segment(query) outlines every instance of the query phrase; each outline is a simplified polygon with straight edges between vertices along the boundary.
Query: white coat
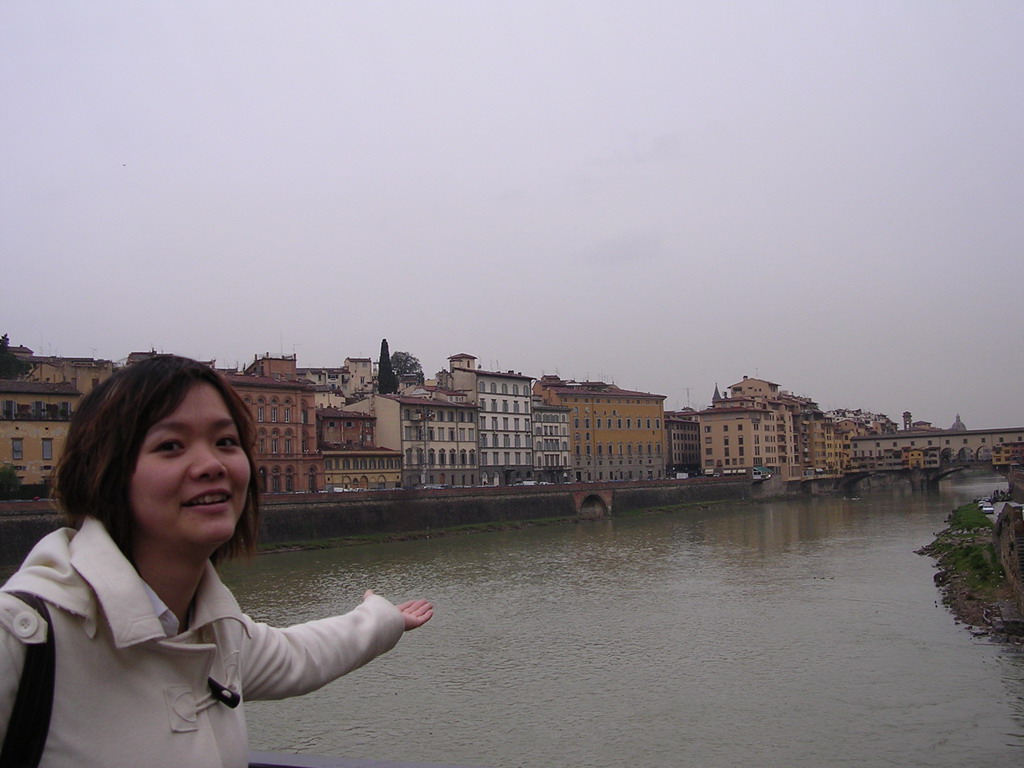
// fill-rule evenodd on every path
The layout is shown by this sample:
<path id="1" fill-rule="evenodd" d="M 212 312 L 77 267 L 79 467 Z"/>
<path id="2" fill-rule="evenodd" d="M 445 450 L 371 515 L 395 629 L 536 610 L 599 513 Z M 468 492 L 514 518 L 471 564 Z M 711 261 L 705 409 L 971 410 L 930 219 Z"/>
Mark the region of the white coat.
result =
<path id="1" fill-rule="evenodd" d="M 189 630 L 167 639 L 138 574 L 97 520 L 87 519 L 80 530 L 62 529 L 43 538 L 2 590 L 36 593 L 49 604 L 56 643 L 55 705 L 41 766 L 174 766 L 247 766 L 249 752 L 243 703 L 247 700 L 284 698 L 314 690 L 391 649 L 403 634 L 404 621 L 399 611 L 385 599 L 373 595 L 350 613 L 282 629 L 255 622 L 245 615 L 209 563 L 196 593 Z M 45 641 L 46 624 L 31 619 L 37 614 L 15 597 L 0 593 L 0 668 L 0 741 L 6 732 L 24 660 L 25 644 Z M 234 710 L 212 697 L 208 683 L 210 677 L 241 695 L 242 703 Z"/>

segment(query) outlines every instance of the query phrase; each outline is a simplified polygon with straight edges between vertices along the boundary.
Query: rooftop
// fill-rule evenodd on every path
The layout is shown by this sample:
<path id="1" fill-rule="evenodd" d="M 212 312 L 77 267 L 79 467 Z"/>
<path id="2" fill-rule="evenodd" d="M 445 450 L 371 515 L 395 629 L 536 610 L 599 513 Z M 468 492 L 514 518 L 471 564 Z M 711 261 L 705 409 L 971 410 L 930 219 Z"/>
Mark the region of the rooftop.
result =
<path id="1" fill-rule="evenodd" d="M 0 380 L 0 393 L 15 394 L 48 394 L 71 395 L 81 395 L 80 391 L 72 384 L 63 382 L 59 383 L 40 382 L 20 380 Z"/>

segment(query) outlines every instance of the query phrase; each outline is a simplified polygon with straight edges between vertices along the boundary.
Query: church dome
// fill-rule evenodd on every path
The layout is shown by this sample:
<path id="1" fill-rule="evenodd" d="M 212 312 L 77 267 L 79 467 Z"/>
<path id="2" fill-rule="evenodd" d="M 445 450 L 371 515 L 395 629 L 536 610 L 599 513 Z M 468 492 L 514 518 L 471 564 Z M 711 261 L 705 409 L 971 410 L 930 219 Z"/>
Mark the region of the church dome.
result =
<path id="1" fill-rule="evenodd" d="M 956 419 L 949 431 L 967 431 L 966 427 L 961 420 L 960 415 L 956 414 Z"/>

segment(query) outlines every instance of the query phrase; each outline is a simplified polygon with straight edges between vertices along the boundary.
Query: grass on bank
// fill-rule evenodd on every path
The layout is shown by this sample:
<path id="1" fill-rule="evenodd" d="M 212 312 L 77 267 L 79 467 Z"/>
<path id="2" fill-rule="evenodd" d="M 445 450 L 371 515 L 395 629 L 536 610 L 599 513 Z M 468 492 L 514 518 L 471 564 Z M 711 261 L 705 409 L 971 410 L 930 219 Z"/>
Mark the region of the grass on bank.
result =
<path id="1" fill-rule="evenodd" d="M 926 548 L 928 554 L 936 558 L 941 569 L 953 577 L 960 577 L 966 586 L 974 590 L 985 592 L 993 591 L 1003 584 L 1005 574 L 992 540 L 994 522 L 979 509 L 976 503 L 968 503 L 954 510 L 948 519 L 949 526 L 939 534 L 934 542 Z"/>
<path id="2" fill-rule="evenodd" d="M 735 499 L 729 500 L 714 500 L 690 501 L 660 506 L 646 507 L 620 512 L 615 512 L 609 517 L 623 519 L 637 517 L 642 517 L 659 514 L 679 512 L 696 509 L 707 509 L 715 506 L 726 505 L 738 506 L 753 503 L 753 500 Z M 762 502 L 759 498 L 756 503 Z"/>

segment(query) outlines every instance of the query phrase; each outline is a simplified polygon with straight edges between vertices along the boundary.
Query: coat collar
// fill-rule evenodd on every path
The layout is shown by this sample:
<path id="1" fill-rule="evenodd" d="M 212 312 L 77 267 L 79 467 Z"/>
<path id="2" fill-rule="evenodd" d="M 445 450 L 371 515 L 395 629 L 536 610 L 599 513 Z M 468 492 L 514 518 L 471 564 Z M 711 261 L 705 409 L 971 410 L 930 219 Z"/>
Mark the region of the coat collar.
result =
<path id="1" fill-rule="evenodd" d="M 136 570 L 112 540 L 102 523 L 87 517 L 79 530 L 62 529 L 46 536 L 33 548 L 22 567 L 4 586 L 4 591 L 23 590 L 35 593 L 57 606 L 82 618 L 85 631 L 93 637 L 101 614 L 106 618 L 116 647 L 125 647 L 166 637 Z M 191 634 L 214 622 L 225 619 L 235 619 L 246 626 L 236 600 L 223 584 L 211 563 L 207 562 L 195 599 L 191 626 L 184 636 Z"/>

